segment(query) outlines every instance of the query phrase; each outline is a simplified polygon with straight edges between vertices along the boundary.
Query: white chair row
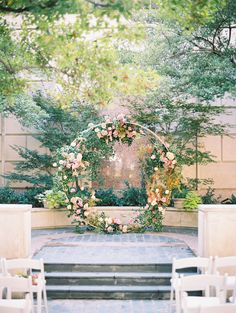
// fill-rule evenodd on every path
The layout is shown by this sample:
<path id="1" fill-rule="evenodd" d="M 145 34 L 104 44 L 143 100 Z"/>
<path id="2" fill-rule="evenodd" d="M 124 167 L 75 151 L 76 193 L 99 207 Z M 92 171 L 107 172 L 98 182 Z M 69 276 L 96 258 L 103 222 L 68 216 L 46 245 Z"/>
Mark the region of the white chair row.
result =
<path id="1" fill-rule="evenodd" d="M 0 277 L 0 312 L 18 312 L 12 309 L 16 310 L 18 305 L 20 305 L 19 312 L 34 312 L 33 297 L 33 293 L 36 293 L 37 297 L 37 313 L 42 313 L 42 299 L 45 307 L 45 312 L 48 313 L 47 297 L 46 292 L 46 283 L 44 271 L 44 265 L 42 259 L 38 260 L 30 259 L 15 259 L 7 260 L 2 257 L 0 265 L 0 271 L 3 273 Z M 11 299 L 12 292 L 20 292 L 28 293 L 26 299 L 20 300 Z M 7 299 L 3 299 L 3 291 L 7 289 Z M 7 305 L 9 306 L 7 310 Z"/>
<path id="2" fill-rule="evenodd" d="M 204 306 L 223 304 L 226 300 L 226 290 L 233 290 L 232 302 L 236 303 L 236 276 L 229 276 L 227 275 L 223 276 L 219 275 L 219 271 L 223 268 L 225 273 L 228 268 L 232 267 L 236 268 L 236 255 L 235 257 L 207 258 L 197 257 L 181 259 L 178 260 L 174 259 L 172 269 L 170 310 L 172 310 L 174 294 L 175 291 L 176 307 L 177 313 L 184 312 L 198 312 L 198 307 L 200 304 Z M 179 270 L 184 269 L 188 269 L 190 268 L 197 268 L 198 275 L 184 276 L 179 274 Z M 204 292 L 204 297 L 188 297 L 187 291 L 196 291 L 200 290 Z M 215 291 L 215 297 L 210 297 L 210 292 L 214 286 Z"/>

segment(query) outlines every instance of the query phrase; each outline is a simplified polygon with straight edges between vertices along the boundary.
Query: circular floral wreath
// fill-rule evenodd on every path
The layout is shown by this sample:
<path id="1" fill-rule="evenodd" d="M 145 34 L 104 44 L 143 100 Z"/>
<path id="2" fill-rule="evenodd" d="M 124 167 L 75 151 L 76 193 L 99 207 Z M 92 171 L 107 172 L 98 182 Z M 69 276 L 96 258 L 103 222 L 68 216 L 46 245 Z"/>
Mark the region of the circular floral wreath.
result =
<path id="1" fill-rule="evenodd" d="M 172 190 L 180 184 L 180 172 L 176 160 L 175 154 L 171 151 L 170 147 L 166 144 L 154 133 L 150 130 L 138 124 L 130 122 L 128 118 L 120 114 L 116 118 L 112 119 L 106 116 L 103 123 L 97 125 L 89 124 L 89 128 L 84 132 L 68 146 L 64 146 L 59 152 L 58 159 L 52 166 L 57 167 L 57 178 L 62 188 L 66 195 L 66 199 L 68 212 L 68 216 L 72 216 L 73 221 L 79 229 L 82 226 L 89 225 L 105 233 L 128 232 L 145 228 L 150 227 L 157 231 L 161 231 L 165 209 L 170 201 Z M 85 144 L 86 138 L 85 134 L 91 132 L 95 132 L 97 137 L 108 145 L 114 145 L 115 142 L 131 145 L 134 140 L 142 135 L 144 135 L 146 131 L 152 134 L 158 141 L 152 146 L 147 146 L 145 153 L 146 166 L 148 166 L 150 174 L 147 183 L 147 203 L 142 213 L 139 213 L 136 219 L 132 221 L 127 225 L 123 225 L 118 218 L 112 218 L 102 213 L 98 214 L 93 208 L 96 204 L 95 192 L 90 188 L 84 186 L 88 185 L 89 159 Z"/>

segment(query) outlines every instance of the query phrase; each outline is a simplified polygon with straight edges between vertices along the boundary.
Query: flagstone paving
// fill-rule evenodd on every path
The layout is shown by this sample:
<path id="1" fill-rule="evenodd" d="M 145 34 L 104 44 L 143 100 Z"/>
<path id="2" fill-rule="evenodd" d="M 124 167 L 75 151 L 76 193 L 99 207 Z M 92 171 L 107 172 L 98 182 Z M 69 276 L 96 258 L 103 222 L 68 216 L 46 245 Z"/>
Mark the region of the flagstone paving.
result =
<path id="1" fill-rule="evenodd" d="M 92 263 L 160 263 L 164 262 L 167 263 L 172 261 L 173 257 L 180 258 L 189 257 L 194 255 L 193 251 L 188 246 L 184 241 L 172 237 L 164 236 L 160 234 L 123 234 L 117 235 L 87 234 L 77 235 L 68 233 L 66 237 L 62 237 L 52 238 L 43 245 L 35 255 L 35 258 L 43 258 L 45 262 L 56 263 Z"/>
<path id="2" fill-rule="evenodd" d="M 142 300 L 124 300 L 126 301 L 118 300 L 58 300 L 50 300 L 49 303 L 49 313 L 111 313 L 169 313 L 169 301 Z M 172 313 L 175 312 L 173 308 Z"/>

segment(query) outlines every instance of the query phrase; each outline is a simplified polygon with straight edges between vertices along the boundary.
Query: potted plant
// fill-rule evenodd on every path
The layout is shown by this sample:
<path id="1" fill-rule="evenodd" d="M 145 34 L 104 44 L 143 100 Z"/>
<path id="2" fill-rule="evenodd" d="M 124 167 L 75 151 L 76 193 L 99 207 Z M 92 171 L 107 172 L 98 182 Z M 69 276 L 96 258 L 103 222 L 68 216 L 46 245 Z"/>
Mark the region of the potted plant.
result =
<path id="1" fill-rule="evenodd" d="M 191 212 L 192 211 L 198 208 L 196 207 L 203 202 L 201 198 L 198 194 L 197 192 L 193 191 L 189 191 L 186 196 L 183 203 L 184 210 Z"/>
<path id="2" fill-rule="evenodd" d="M 64 192 L 51 189 L 53 190 L 46 190 L 46 191 L 42 193 L 37 195 L 35 198 L 40 202 L 42 202 L 45 208 L 52 209 L 57 208 L 64 207 L 67 205 L 66 202 L 66 196 Z"/>
<path id="3" fill-rule="evenodd" d="M 172 198 L 174 206 L 177 209 L 183 209 L 183 204 L 187 194 L 189 191 L 188 187 L 186 185 L 182 184 L 181 184 L 179 188 L 173 190 L 172 194 Z"/>

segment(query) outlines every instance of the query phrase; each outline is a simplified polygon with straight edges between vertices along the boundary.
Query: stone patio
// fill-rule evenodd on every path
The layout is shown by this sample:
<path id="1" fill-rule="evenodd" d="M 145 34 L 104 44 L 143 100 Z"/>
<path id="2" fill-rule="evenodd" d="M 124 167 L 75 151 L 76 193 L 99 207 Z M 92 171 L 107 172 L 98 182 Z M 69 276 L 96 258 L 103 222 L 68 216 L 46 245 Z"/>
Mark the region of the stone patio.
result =
<path id="1" fill-rule="evenodd" d="M 120 264 L 123 266 L 131 264 L 135 266 L 139 264 L 146 264 L 150 266 L 156 264 L 170 264 L 173 257 L 179 258 L 193 256 L 197 249 L 197 234 L 195 230 L 182 230 L 180 234 L 176 229 L 169 230 L 164 233 L 129 234 L 113 235 L 103 235 L 91 233 L 77 234 L 70 227 L 65 229 L 43 230 L 34 230 L 32 233 L 32 252 L 35 258 L 43 258 L 45 263 L 57 264 L 59 266 L 63 263 L 64 265 L 74 263 L 84 265 L 88 264 L 92 265 L 101 264 L 109 266 L 113 264 Z M 88 313 L 106 313 L 110 312 L 119 313 L 165 313 L 169 312 L 169 301 L 163 300 L 140 299 L 122 300 L 103 300 L 101 295 L 101 299 L 63 299 L 49 300 L 49 313 L 75 313 L 79 312 Z"/>

